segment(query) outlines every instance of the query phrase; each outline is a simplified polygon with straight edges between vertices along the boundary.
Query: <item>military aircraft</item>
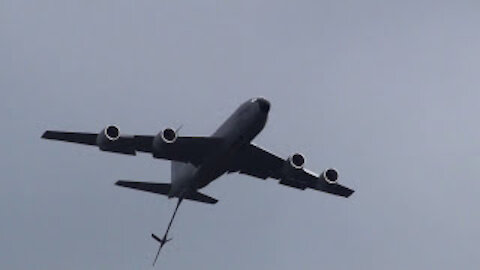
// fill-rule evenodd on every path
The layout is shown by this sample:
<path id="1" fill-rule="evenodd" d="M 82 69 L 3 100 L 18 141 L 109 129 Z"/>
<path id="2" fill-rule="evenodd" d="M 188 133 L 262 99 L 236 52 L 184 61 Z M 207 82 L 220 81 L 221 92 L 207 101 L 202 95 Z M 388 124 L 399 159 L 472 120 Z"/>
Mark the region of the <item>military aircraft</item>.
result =
<path id="1" fill-rule="evenodd" d="M 166 231 L 162 238 L 152 234 L 152 236 L 160 245 L 155 257 L 154 265 L 163 246 L 171 240 L 167 236 L 181 202 L 185 199 L 214 205 L 218 200 L 197 191 L 206 186 L 214 180 L 227 173 L 239 173 L 262 179 L 272 178 L 279 180 L 279 184 L 302 190 L 308 188 L 348 198 L 355 191 L 337 183 L 338 173 L 335 169 L 330 168 L 318 175 L 304 168 L 305 158 L 302 154 L 296 153 L 285 159 L 277 156 L 251 142 L 265 127 L 271 106 L 269 101 L 260 97 L 251 99 L 242 104 L 210 137 L 179 136 L 178 131 L 171 128 L 164 129 L 155 136 L 135 135 L 123 135 L 117 126 L 112 125 L 108 126 L 99 133 L 88 133 L 53 131 L 46 131 L 41 138 L 97 146 L 103 151 L 130 155 L 134 155 L 138 152 L 152 153 L 153 158 L 171 160 L 171 183 L 159 183 L 128 181 L 121 180 L 115 183 L 119 186 L 164 195 L 170 198 L 178 198 L 176 206 Z"/>

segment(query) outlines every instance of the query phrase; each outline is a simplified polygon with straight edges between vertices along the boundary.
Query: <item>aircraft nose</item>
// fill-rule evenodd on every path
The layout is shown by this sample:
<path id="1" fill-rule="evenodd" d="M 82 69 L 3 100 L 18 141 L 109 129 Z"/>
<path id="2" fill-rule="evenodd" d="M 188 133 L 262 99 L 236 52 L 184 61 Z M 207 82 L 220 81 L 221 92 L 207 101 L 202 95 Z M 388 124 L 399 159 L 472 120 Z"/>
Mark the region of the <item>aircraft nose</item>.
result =
<path id="1" fill-rule="evenodd" d="M 264 98 L 258 98 L 257 101 L 258 105 L 259 103 L 260 110 L 264 113 L 268 113 L 270 109 L 270 105 L 271 106 L 269 101 Z"/>

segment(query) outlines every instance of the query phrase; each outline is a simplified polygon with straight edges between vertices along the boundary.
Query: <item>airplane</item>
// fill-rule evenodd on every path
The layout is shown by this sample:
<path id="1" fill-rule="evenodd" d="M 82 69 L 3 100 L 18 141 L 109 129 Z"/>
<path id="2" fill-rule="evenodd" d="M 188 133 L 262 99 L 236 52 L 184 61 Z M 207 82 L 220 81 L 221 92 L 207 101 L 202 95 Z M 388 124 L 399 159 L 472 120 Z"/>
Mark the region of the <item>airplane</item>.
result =
<path id="1" fill-rule="evenodd" d="M 103 151 L 129 155 L 134 155 L 138 152 L 151 153 L 154 158 L 171 160 L 171 178 L 170 183 L 158 183 L 123 180 L 115 182 L 119 186 L 159 194 L 178 199 L 176 206 L 164 236 L 161 238 L 154 234 L 150 235 L 160 244 L 153 263 L 155 265 L 160 252 L 166 243 L 170 241 L 168 234 L 171 226 L 181 202 L 185 199 L 210 204 L 216 204 L 218 200 L 198 191 L 224 174 L 238 173 L 262 179 L 272 178 L 278 180 L 280 184 L 300 190 L 312 189 L 347 198 L 353 194 L 353 190 L 337 183 L 339 173 L 335 169 L 329 168 L 319 175 L 304 168 L 305 158 L 302 154 L 296 153 L 284 159 L 251 142 L 265 127 L 271 106 L 270 102 L 261 96 L 244 102 L 210 137 L 190 136 L 178 136 L 178 129 L 166 128 L 154 136 L 146 135 L 123 135 L 117 126 L 113 125 L 108 126 L 98 133 L 69 132 L 59 131 L 46 131 L 41 138 L 96 146 Z"/>

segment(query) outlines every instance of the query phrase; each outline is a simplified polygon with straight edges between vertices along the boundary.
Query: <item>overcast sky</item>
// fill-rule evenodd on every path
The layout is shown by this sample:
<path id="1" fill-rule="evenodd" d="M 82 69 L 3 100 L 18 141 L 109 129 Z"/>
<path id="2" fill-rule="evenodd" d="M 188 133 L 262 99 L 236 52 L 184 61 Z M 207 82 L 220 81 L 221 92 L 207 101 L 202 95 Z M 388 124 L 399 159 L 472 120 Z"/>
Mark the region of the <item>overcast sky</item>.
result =
<path id="1" fill-rule="evenodd" d="M 263 95 L 272 102 L 269 123 L 255 142 L 284 157 L 298 151 L 307 155 L 307 167 L 318 172 L 330 166 L 339 169 L 342 183 L 357 191 L 349 200 L 309 190 L 304 192 L 282 186 L 273 180 L 262 181 L 239 175 L 226 175 L 202 190 L 221 201 L 215 206 L 187 202 L 182 205 L 171 232 L 173 240 L 160 256 L 158 269 L 413 269 L 478 269 L 480 232 L 480 127 L 478 119 L 480 112 L 480 5 L 478 1 L 375 1 L 252 0 L 232 1 L 201 0 L 163 1 L 154 0 L 46 1 L 0 0 L 0 121 L 2 125 L 0 147 L 0 269 L 150 269 L 158 244 L 149 237 L 152 232 L 163 234 L 176 202 L 172 199 L 113 186 L 117 179 L 169 182 L 169 163 L 144 154 L 132 157 L 100 152 L 94 148 L 39 139 L 45 129 L 98 132 L 107 124 L 118 124 L 123 132 L 133 134 L 155 134 L 163 128 L 184 125 L 181 135 L 210 135 L 244 100 Z"/>

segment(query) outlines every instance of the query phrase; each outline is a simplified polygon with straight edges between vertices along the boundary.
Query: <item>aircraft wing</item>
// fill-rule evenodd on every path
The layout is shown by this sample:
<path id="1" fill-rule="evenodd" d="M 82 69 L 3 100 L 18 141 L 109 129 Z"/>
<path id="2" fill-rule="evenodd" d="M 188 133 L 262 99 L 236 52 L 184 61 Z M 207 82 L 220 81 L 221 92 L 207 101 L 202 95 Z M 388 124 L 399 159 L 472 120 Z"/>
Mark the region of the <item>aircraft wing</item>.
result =
<path id="1" fill-rule="evenodd" d="M 142 152 L 151 153 L 157 158 L 190 163 L 197 165 L 202 163 L 203 159 L 212 153 L 224 140 L 212 137 L 178 137 L 173 143 L 167 144 L 159 150 L 154 151 L 153 144 L 154 136 L 142 135 L 137 135 L 129 136 L 123 135 L 113 143 L 107 147 L 101 147 L 102 151 L 131 155 L 136 155 L 137 152 Z M 46 131 L 41 138 L 61 141 L 94 146 L 98 146 L 97 133 L 70 132 L 58 131 Z"/>
<path id="2" fill-rule="evenodd" d="M 289 170 L 286 161 L 272 153 L 253 144 L 251 144 L 242 150 L 234 161 L 229 169 L 230 173 L 236 172 L 262 179 L 273 178 L 281 181 L 279 183 L 292 187 L 304 190 L 304 189 L 309 188 L 344 197 L 349 197 L 354 191 L 349 188 L 336 183 L 330 183 L 323 179 L 318 175 L 306 169 Z"/>

